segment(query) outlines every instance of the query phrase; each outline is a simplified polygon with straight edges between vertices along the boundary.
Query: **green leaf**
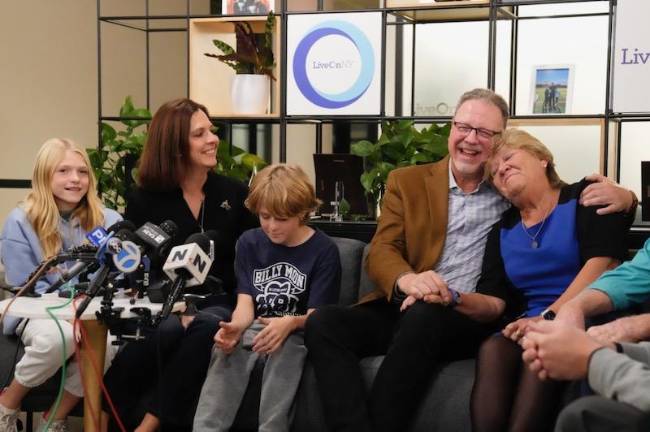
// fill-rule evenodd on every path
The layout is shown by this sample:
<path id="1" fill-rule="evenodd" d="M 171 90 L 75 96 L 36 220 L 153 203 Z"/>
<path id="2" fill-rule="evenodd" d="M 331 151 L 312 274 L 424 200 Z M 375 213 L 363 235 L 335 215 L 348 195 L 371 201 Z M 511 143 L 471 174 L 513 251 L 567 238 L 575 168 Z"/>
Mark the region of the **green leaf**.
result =
<path id="1" fill-rule="evenodd" d="M 247 153 L 241 157 L 241 164 L 247 168 L 249 173 L 252 172 L 253 168 L 256 167 L 260 169 L 266 166 L 266 161 L 261 158 L 255 154 Z"/>
<path id="2" fill-rule="evenodd" d="M 431 156 L 426 153 L 422 152 L 416 154 L 411 157 L 410 161 L 410 165 L 414 165 L 420 163 L 431 162 L 432 160 Z"/>
<path id="3" fill-rule="evenodd" d="M 236 49 L 223 41 L 218 39 L 212 41 L 217 48 L 222 51 L 223 55 L 218 55 L 210 53 L 204 53 L 205 56 L 216 58 L 235 70 L 239 74 L 243 73 L 260 74 L 265 74 L 275 80 L 272 70 L 275 66 L 272 41 L 273 37 L 273 31 L 275 24 L 275 15 L 271 12 L 267 17 L 265 24 L 265 32 L 261 35 L 254 33 L 252 27 L 248 21 L 240 21 L 234 22 L 236 42 Z"/>
<path id="4" fill-rule="evenodd" d="M 346 216 L 349 214 L 350 210 L 351 207 L 349 202 L 344 198 L 343 197 L 339 203 L 339 212 L 342 216 Z"/>
<path id="5" fill-rule="evenodd" d="M 352 154 L 359 156 L 364 157 L 370 156 L 372 153 L 376 151 L 376 145 L 367 140 L 363 140 L 355 143 L 351 144 L 350 150 Z"/>
<path id="6" fill-rule="evenodd" d="M 111 141 L 115 139 L 116 136 L 116 132 L 114 128 L 108 124 L 102 122 L 101 125 L 101 140 L 102 144 L 106 144 Z"/>
<path id="7" fill-rule="evenodd" d="M 227 43 L 217 39 L 215 39 L 212 41 L 215 46 L 223 52 L 223 54 L 230 54 L 235 53 L 235 49 Z"/>
<path id="8" fill-rule="evenodd" d="M 134 107 L 131 96 L 126 96 L 125 101 L 120 110 L 120 116 L 123 117 L 129 117 L 133 116 Z"/>
<path id="9" fill-rule="evenodd" d="M 369 194 L 373 192 L 375 183 L 377 178 L 378 170 L 374 169 L 363 173 L 360 178 L 361 183 L 365 191 Z"/>

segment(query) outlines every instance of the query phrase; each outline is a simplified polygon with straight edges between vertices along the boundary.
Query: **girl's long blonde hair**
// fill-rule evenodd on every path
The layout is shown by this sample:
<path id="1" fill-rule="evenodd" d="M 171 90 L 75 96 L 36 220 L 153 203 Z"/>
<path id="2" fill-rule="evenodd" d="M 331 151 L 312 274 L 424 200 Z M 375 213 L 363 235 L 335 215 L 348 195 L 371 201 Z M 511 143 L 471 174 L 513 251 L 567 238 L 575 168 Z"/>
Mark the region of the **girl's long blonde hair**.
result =
<path id="1" fill-rule="evenodd" d="M 55 201 L 51 186 L 52 178 L 57 167 L 65 157 L 65 152 L 69 150 L 79 154 L 83 159 L 88 169 L 89 175 L 89 183 L 87 193 L 73 211 L 72 218 L 76 218 L 84 230 L 88 231 L 104 223 L 103 206 L 96 193 L 96 183 L 87 153 L 69 139 L 53 138 L 46 141 L 41 147 L 36 156 L 32 179 L 32 188 L 24 201 L 24 207 L 28 220 L 32 225 L 40 241 L 44 257 L 49 257 L 58 253 L 62 247 L 62 241 L 59 229 L 60 213 Z"/>

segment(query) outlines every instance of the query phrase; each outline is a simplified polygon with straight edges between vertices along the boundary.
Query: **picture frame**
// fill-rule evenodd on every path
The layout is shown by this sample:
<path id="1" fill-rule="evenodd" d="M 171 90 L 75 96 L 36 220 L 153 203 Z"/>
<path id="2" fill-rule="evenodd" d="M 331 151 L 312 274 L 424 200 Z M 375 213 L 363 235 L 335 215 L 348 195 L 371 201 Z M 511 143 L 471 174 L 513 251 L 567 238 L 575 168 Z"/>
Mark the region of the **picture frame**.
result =
<path id="1" fill-rule="evenodd" d="M 570 64 L 561 64 L 559 65 L 538 65 L 533 67 L 531 81 L 530 112 L 534 115 L 560 115 L 571 114 L 571 107 L 573 94 L 574 74 L 574 66 Z"/>
<path id="2" fill-rule="evenodd" d="M 269 12 L 274 11 L 274 0 L 221 0 L 222 9 L 221 10 L 222 15 L 267 15 Z"/>

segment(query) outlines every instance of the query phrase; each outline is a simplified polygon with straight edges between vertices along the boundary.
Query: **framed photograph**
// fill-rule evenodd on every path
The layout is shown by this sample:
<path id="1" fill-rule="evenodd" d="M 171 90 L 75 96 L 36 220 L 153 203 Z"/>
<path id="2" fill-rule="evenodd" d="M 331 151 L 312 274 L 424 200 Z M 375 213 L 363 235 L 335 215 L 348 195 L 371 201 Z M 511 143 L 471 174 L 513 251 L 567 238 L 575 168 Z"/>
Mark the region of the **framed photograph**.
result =
<path id="1" fill-rule="evenodd" d="M 531 114 L 570 114 L 573 89 L 573 65 L 541 65 L 533 67 L 531 91 Z"/>
<path id="2" fill-rule="evenodd" d="M 227 15 L 265 15 L 274 10 L 274 0 L 222 0 L 222 14 Z"/>

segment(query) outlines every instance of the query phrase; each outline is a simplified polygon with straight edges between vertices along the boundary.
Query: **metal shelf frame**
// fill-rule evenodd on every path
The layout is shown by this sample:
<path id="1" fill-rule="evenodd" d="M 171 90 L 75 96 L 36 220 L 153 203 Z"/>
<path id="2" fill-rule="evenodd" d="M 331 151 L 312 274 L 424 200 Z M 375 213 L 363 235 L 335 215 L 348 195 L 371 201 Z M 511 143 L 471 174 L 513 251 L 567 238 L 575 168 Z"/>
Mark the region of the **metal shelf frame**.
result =
<path id="1" fill-rule="evenodd" d="M 401 46 L 404 39 L 404 26 L 412 26 L 410 81 L 411 79 L 409 113 L 415 113 L 416 28 L 420 24 L 439 22 L 463 22 L 468 20 L 462 18 L 439 21 L 432 19 L 417 19 L 420 13 L 426 11 L 456 11 L 461 15 L 463 11 L 483 9 L 487 12 L 481 21 L 488 21 L 488 65 L 485 86 L 494 90 L 496 78 L 496 29 L 498 21 L 507 19 L 511 21 L 509 80 L 509 102 L 512 119 L 600 119 L 604 120 L 604 174 L 607 176 L 610 122 L 650 121 L 650 113 L 613 113 L 611 105 L 614 35 L 616 0 L 477 0 L 473 2 L 449 2 L 413 7 L 383 7 L 342 10 L 324 10 L 324 0 L 317 0 L 316 10 L 302 11 L 287 11 L 288 0 L 280 0 L 276 13 L 280 18 L 281 27 L 281 60 L 287 62 L 287 18 L 297 14 L 381 12 L 383 25 L 381 47 L 382 64 L 381 75 L 381 98 L 380 115 L 364 116 L 287 116 L 286 110 L 287 67 L 281 68 L 280 114 L 275 118 L 259 118 L 243 117 L 211 118 L 216 123 L 226 125 L 226 132 L 232 131 L 232 125 L 250 125 L 250 138 L 255 135 L 256 125 L 279 125 L 279 161 L 287 161 L 287 126 L 294 124 L 314 125 L 316 153 L 323 150 L 322 125 L 340 122 L 377 124 L 389 120 L 412 120 L 418 123 L 443 123 L 451 121 L 452 116 L 426 116 L 404 115 L 404 102 L 402 98 L 404 87 L 404 62 L 407 56 L 397 49 L 395 63 L 395 101 L 391 111 L 397 115 L 386 116 L 386 64 L 387 28 L 394 25 L 396 46 Z M 517 77 L 517 61 L 519 20 L 559 19 L 606 16 L 608 20 L 608 38 L 605 105 L 602 112 L 591 115 L 516 115 Z M 146 38 L 145 59 L 145 82 L 146 106 L 150 110 L 150 33 L 161 32 L 186 32 L 187 61 L 186 66 L 189 75 L 189 19 L 213 17 L 235 17 L 230 15 L 191 14 L 191 0 L 185 0 L 185 14 L 150 15 L 150 0 L 144 0 L 145 14 L 128 16 L 101 15 L 101 0 L 97 0 L 98 104 L 98 122 L 124 120 L 118 116 L 103 115 L 102 109 L 102 23 L 112 24 L 143 32 Z M 551 15 L 519 16 L 520 8 L 535 5 L 590 3 L 608 3 L 607 12 L 561 13 Z M 619 126 L 616 152 L 616 179 L 619 180 L 621 143 Z M 188 78 L 186 92 L 187 97 L 190 83 Z"/>

